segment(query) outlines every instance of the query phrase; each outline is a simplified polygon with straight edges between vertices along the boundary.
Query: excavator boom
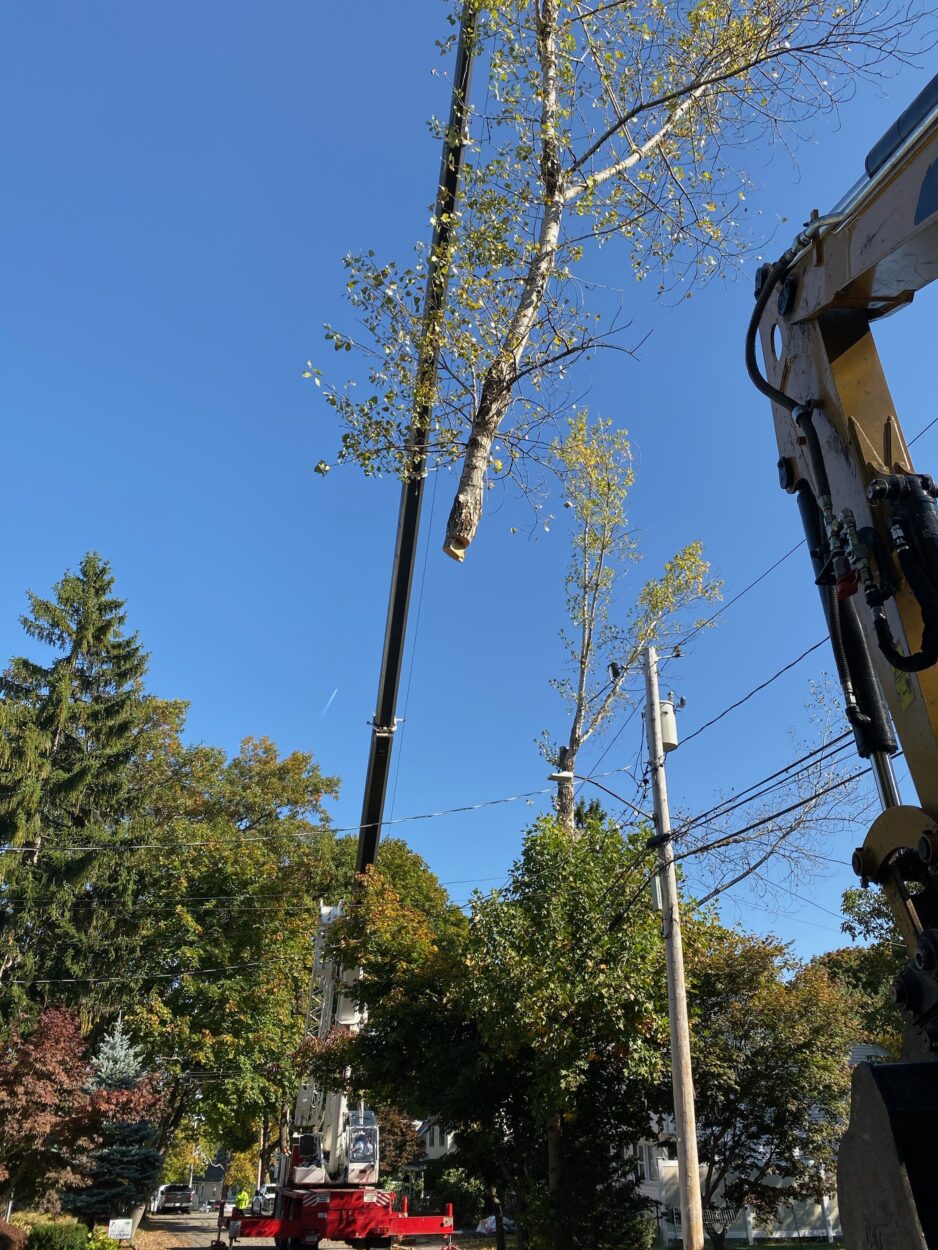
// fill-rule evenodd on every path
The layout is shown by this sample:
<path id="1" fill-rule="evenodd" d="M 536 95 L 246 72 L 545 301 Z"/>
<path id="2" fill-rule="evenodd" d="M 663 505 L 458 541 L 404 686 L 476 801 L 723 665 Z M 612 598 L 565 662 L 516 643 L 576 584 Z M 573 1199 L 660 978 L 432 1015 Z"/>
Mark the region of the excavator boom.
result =
<path id="1" fill-rule="evenodd" d="M 873 340 L 874 321 L 911 304 L 917 292 L 938 277 L 938 75 L 870 151 L 861 180 L 828 215 L 814 214 L 783 257 L 760 269 L 746 345 L 746 365 L 756 386 L 772 401 L 780 486 L 797 500 L 857 753 L 870 761 L 882 809 L 852 861 L 861 882 L 884 889 L 910 955 L 892 990 L 906 1023 L 906 1061 L 900 1064 L 860 1065 L 854 1074 L 850 1125 L 841 1148 L 837 1183 L 847 1250 L 938 1250 L 938 1191 L 932 1176 L 938 1104 L 938 813 L 938 486 L 914 466 Z M 890 761 L 901 748 L 915 794 L 903 804 Z M 764 371 L 755 352 L 760 342 Z"/>

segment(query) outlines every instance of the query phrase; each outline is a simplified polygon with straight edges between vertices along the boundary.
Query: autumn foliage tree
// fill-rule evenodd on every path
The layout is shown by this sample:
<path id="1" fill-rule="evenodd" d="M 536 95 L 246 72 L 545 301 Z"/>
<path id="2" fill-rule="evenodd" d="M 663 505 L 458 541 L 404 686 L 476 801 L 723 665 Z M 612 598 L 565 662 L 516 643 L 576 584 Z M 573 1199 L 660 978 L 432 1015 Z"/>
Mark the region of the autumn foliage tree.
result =
<path id="1" fill-rule="evenodd" d="M 26 1035 L 13 1027 L 4 1040 L 0 1054 L 0 1182 L 5 1200 L 14 1199 L 21 1205 L 45 1203 L 60 1187 L 78 1179 L 74 1166 L 79 1143 L 85 1133 L 88 1102 L 87 1088 L 92 1074 L 75 1014 L 60 1008 L 46 1008 L 39 1016 L 35 1027 Z"/>
<path id="2" fill-rule="evenodd" d="M 247 739 L 232 759 L 222 750 L 185 742 L 185 703 L 154 698 L 145 689 L 146 654 L 133 631 L 106 561 L 89 554 L 44 597 L 32 593 L 23 623 L 35 650 L 10 661 L 0 683 L 0 1007 L 0 1022 L 12 1038 L 31 1035 L 44 1007 L 74 1007 L 84 1029 L 99 1036 L 120 1014 L 147 1067 L 160 1069 L 159 1146 L 163 1150 L 207 1086 L 214 1096 L 205 1100 L 213 1133 L 255 1135 L 268 1123 L 271 1150 L 282 1140 L 298 1078 L 293 1057 L 301 1040 L 311 958 L 310 930 L 322 895 L 344 894 L 353 875 L 349 854 L 337 848 L 322 802 L 338 788 L 306 752 L 282 756 L 268 738 Z"/>
<path id="3" fill-rule="evenodd" d="M 664 980 L 656 922 L 644 890 L 625 923 L 615 924 L 618 885 L 642 879 L 646 858 L 642 837 L 632 841 L 594 815 L 576 840 L 550 818 L 528 830 L 523 850 L 504 889 L 474 899 L 470 920 L 449 905 L 425 869 L 406 893 L 379 873 L 371 874 L 338 939 L 346 962 L 362 963 L 361 992 L 369 1011 L 366 1026 L 356 1038 L 342 1037 L 318 1056 L 321 1080 L 335 1083 L 350 1064 L 356 1087 L 421 1114 L 434 1113 L 457 1135 L 460 1166 L 472 1170 L 489 1191 L 516 1195 L 523 1243 L 536 1233 L 560 1246 L 597 1250 L 620 1245 L 624 1233 L 638 1237 L 644 1216 L 624 1147 L 645 1132 L 665 1055 L 666 1028 L 661 1011 Z"/>
<path id="4" fill-rule="evenodd" d="M 692 1020 L 692 1054 L 704 1207 L 726 1212 L 722 1233 L 717 1220 L 710 1235 L 721 1250 L 726 1230 L 740 1207 L 748 1204 L 769 1219 L 781 1201 L 822 1196 L 836 1171 L 836 1148 L 846 1124 L 850 1086 L 849 1057 L 860 1028 L 855 1002 L 820 965 L 798 965 L 782 943 L 727 928 L 704 918 L 688 927 L 687 960 Z"/>
<path id="5" fill-rule="evenodd" d="M 687 626 L 691 609 L 719 595 L 719 583 L 712 579 L 699 542 L 691 541 L 666 562 L 660 574 L 647 580 L 635 593 L 630 609 L 622 606 L 623 588 L 630 569 L 642 558 L 625 507 L 634 478 L 628 435 L 605 420 L 591 421 L 582 409 L 569 420 L 565 437 L 554 442 L 551 452 L 562 469 L 571 533 L 571 552 L 565 583 L 568 626 L 560 632 L 567 659 L 566 673 L 552 683 L 567 704 L 569 719 L 567 734 L 559 742 L 544 734 L 541 751 L 562 777 L 558 783 L 557 816 L 562 825 L 573 833 L 575 809 L 575 774 L 580 748 L 606 728 L 628 700 L 628 682 L 636 676 L 645 648 L 654 643 L 660 644 L 682 626 Z"/>

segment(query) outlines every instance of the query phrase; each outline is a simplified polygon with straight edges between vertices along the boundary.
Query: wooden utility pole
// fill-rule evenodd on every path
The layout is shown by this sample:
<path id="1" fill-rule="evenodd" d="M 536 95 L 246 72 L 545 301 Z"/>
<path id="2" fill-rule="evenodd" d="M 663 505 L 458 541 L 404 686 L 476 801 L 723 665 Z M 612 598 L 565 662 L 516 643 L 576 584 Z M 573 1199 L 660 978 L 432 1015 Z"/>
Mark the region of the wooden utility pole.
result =
<path id="1" fill-rule="evenodd" d="M 683 1250 L 705 1250 L 700 1187 L 695 1114 L 681 929 L 664 764 L 666 747 L 663 740 L 656 651 L 650 646 L 645 655 L 646 683 L 646 721 L 656 829 L 655 844 L 657 848 L 661 888 L 663 932 L 666 950 L 673 1090 L 682 1227 Z"/>

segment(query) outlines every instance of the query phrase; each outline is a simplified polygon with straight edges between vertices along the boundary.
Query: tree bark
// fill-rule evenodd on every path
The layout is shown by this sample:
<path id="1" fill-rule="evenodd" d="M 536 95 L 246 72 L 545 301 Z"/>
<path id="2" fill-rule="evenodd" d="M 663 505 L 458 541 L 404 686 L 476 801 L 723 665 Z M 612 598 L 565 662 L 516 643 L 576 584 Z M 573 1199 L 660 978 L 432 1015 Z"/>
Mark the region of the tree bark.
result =
<path id="1" fill-rule="evenodd" d="M 554 1250 L 572 1250 L 572 1242 L 566 1214 L 563 1186 L 562 1141 L 562 1123 L 560 1113 L 555 1113 L 548 1122 L 547 1133 L 548 1173 L 548 1190 L 553 1230 L 553 1240 Z"/>
<path id="2" fill-rule="evenodd" d="M 481 395 L 467 445 L 459 486 L 450 512 L 443 551 L 460 562 L 474 537 L 482 514 L 485 480 L 492 444 L 510 404 L 520 362 L 537 319 L 541 303 L 554 267 L 565 201 L 557 133 L 557 46 L 558 9 L 556 0 L 541 0 L 536 19 L 542 93 L 540 171 L 544 190 L 543 211 L 538 240 L 525 277 L 521 297 L 501 347 L 484 376 Z"/>
<path id="3" fill-rule="evenodd" d="M 497 1187 L 494 1183 L 490 1187 L 490 1194 L 492 1202 L 496 1228 L 496 1250 L 506 1250 L 506 1242 L 504 1224 L 503 1210 Z"/>
<path id="4" fill-rule="evenodd" d="M 568 772 L 572 775 L 557 782 L 557 796 L 556 807 L 558 821 L 572 836 L 575 832 L 575 782 L 572 774 L 575 767 L 575 756 L 571 757 L 571 753 L 567 747 L 561 747 L 557 756 L 557 764 L 558 772 Z"/>

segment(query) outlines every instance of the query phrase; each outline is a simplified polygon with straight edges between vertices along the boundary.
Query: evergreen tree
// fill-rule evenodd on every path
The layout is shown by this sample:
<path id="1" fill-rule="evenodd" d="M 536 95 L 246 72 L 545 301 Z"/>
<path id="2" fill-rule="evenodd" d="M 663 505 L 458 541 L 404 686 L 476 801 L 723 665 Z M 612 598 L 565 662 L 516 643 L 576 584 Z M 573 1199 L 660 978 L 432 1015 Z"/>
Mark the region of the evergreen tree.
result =
<path id="1" fill-rule="evenodd" d="M 12 852 L 4 857 L 3 906 L 0 916 L 0 981 L 5 983 L 2 1001 L 7 1013 L 24 994 L 43 1000 L 40 979 L 80 976 L 92 961 L 89 951 L 101 954 L 103 966 L 111 961 L 120 941 L 115 912 L 108 905 L 134 865 L 118 852 L 121 829 L 133 809 L 129 767 L 148 713 L 141 686 L 147 659 L 135 634 L 125 635 L 124 602 L 113 595 L 114 579 L 106 562 L 94 552 L 83 557 L 77 572 L 67 572 L 47 599 L 29 592 L 30 612 L 20 620 L 29 638 L 54 652 L 47 662 L 24 656 L 14 657 L 0 678 L 0 844 Z M 93 848 L 76 854 L 75 846 Z"/>
<path id="2" fill-rule="evenodd" d="M 118 1018 L 114 1028 L 105 1035 L 92 1062 L 96 1075 L 96 1081 L 99 1086 L 115 1089 L 133 1089 L 139 1082 L 145 1070 L 141 1051 L 131 1041 L 124 1029 L 122 1019 Z"/>
<path id="3" fill-rule="evenodd" d="M 119 1019 L 111 1032 L 104 1037 L 92 1062 L 94 1073 L 90 1098 L 90 1140 L 94 1143 L 79 1164 L 80 1183 L 64 1195 L 64 1206 L 89 1225 L 129 1214 L 144 1204 L 157 1185 L 163 1158 L 157 1146 L 158 1129 L 153 1122 L 160 1103 L 151 1085 L 144 1077 L 141 1055 L 128 1038 Z"/>
<path id="4" fill-rule="evenodd" d="M 64 1197 L 63 1207 L 91 1227 L 114 1218 L 130 1216 L 136 1207 L 142 1207 L 158 1185 L 163 1158 L 156 1145 L 157 1128 L 147 1121 L 133 1122 L 106 1122 L 101 1126 L 99 1143 L 89 1154 L 84 1174 L 85 1188 L 69 1191 Z"/>
<path id="5" fill-rule="evenodd" d="M 48 665 L 23 656 L 13 658 L 0 679 L 0 691 L 16 732 L 6 738 L 0 777 L 0 838 L 13 845 L 40 848 L 43 838 L 105 822 L 123 809 L 127 764 L 132 755 L 140 716 L 141 682 L 148 662 L 136 635 L 124 636 L 124 602 L 112 595 L 114 580 L 107 563 L 96 552 L 84 556 L 76 574 L 68 570 L 48 600 L 29 591 L 30 614 L 20 617 L 27 636 L 59 653 Z"/>

